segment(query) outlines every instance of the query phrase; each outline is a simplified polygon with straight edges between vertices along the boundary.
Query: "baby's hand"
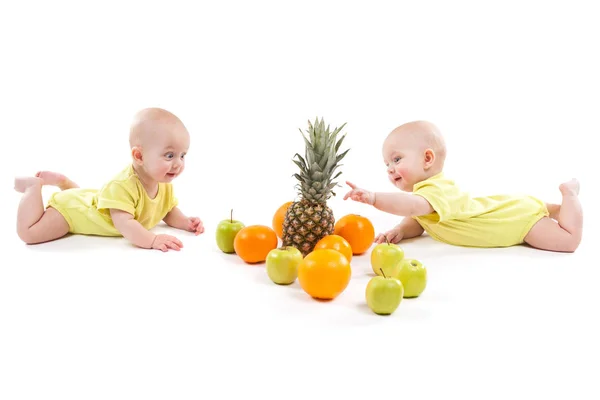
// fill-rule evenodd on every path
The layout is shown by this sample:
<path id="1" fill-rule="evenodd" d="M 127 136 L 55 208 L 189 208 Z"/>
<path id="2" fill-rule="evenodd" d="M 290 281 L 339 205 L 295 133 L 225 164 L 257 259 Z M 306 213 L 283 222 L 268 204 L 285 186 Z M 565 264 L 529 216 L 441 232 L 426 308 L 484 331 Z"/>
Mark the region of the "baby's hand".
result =
<path id="1" fill-rule="evenodd" d="M 164 252 L 168 251 L 170 249 L 177 251 L 179 251 L 183 246 L 182 242 L 176 238 L 172 236 L 164 234 L 158 234 L 155 238 L 152 244 L 152 248 L 155 249 L 160 250 Z"/>
<path id="2" fill-rule="evenodd" d="M 355 201 L 362 202 L 371 205 L 375 204 L 375 194 L 364 189 L 358 188 L 353 184 L 347 181 L 346 183 L 353 189 L 347 193 L 344 197 L 344 201 L 345 199 L 350 198 Z"/>
<path id="3" fill-rule="evenodd" d="M 192 217 L 188 218 L 188 230 L 195 233 L 195 235 L 198 235 L 204 232 L 204 228 L 203 223 L 198 217 Z"/>
<path id="4" fill-rule="evenodd" d="M 392 229 L 382 234 L 377 235 L 374 240 L 374 243 L 385 243 L 387 237 L 387 242 L 395 244 L 399 243 L 402 239 L 403 238 L 403 234 L 401 229 L 398 225 Z"/>

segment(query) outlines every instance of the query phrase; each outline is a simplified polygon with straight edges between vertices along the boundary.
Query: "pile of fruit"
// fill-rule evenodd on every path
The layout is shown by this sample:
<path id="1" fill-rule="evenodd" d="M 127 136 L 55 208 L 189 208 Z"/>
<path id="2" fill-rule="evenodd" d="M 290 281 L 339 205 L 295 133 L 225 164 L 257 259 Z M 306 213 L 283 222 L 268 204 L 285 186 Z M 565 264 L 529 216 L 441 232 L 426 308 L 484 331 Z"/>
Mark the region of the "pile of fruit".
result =
<path id="1" fill-rule="evenodd" d="M 374 226 L 368 218 L 354 214 L 348 214 L 336 221 L 326 201 L 334 194 L 335 180 L 342 172 L 334 173 L 349 150 L 338 153 L 345 136 L 337 137 L 345 124 L 332 131 L 317 119 L 313 125 L 309 120 L 308 138 L 302 134 L 306 145 L 304 158 L 296 153 L 294 162 L 299 168 L 299 172 L 294 175 L 298 182 L 300 200 L 281 205 L 274 215 L 270 227 L 266 225 L 245 226 L 239 221 L 234 220 L 232 215 L 217 226 L 217 245 L 224 253 L 234 253 L 247 263 L 266 263 L 266 273 L 275 284 L 288 285 L 298 280 L 300 285 L 307 294 L 316 299 L 332 300 L 344 291 L 350 282 L 352 256 L 363 255 L 370 249 L 375 237 Z M 371 252 L 371 266 L 377 275 L 369 281 L 365 293 L 367 304 L 375 314 L 389 315 L 395 311 L 403 298 L 419 296 L 425 288 L 427 277 L 425 268 L 418 260 L 404 259 L 404 252 L 400 246 L 387 242 L 376 245 Z M 280 238 L 283 246 L 278 247 Z"/>

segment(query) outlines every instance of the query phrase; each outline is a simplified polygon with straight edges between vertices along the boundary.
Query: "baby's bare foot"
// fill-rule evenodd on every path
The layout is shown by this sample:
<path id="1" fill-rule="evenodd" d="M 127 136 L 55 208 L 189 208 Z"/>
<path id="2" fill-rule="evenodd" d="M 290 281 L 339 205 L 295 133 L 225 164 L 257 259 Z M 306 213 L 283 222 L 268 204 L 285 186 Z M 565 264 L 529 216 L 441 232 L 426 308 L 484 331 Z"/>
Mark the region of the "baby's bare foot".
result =
<path id="1" fill-rule="evenodd" d="M 579 180 L 575 179 L 570 180 L 570 181 L 563 183 L 559 186 L 559 190 L 560 190 L 563 196 L 570 195 L 578 196 L 580 188 Z"/>
<path id="2" fill-rule="evenodd" d="M 62 190 L 66 190 L 72 188 L 77 187 L 77 185 L 64 175 L 56 172 L 46 171 L 41 171 L 36 174 L 36 176 L 42 179 L 44 185 L 50 185 L 59 187 Z"/>
<path id="3" fill-rule="evenodd" d="M 56 172 L 46 171 L 40 171 L 34 176 L 41 178 L 43 181 L 44 185 L 46 185 L 59 186 L 64 183 L 67 179 L 64 175 Z"/>
<path id="4" fill-rule="evenodd" d="M 21 178 L 16 178 L 15 180 L 14 187 L 17 192 L 23 193 L 29 188 L 38 185 L 41 189 L 42 183 L 43 185 L 42 179 L 37 177 L 23 177 Z"/>

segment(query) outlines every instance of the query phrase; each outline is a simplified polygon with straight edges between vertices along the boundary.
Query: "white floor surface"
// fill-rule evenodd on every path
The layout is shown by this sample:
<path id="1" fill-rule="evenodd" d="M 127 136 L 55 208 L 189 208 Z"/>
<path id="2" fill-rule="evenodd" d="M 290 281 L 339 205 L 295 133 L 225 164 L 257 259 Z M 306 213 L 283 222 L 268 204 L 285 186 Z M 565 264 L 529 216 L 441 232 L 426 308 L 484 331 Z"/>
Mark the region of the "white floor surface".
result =
<path id="1" fill-rule="evenodd" d="M 420 298 L 403 300 L 396 312 L 388 317 L 374 315 L 365 304 L 364 291 L 372 275 L 368 254 L 353 258 L 351 283 L 339 297 L 329 303 L 312 300 L 297 283 L 281 287 L 270 282 L 263 265 L 246 265 L 235 255 L 224 255 L 216 247 L 212 230 L 199 237 L 177 233 L 187 246 L 177 254 L 135 249 L 121 239 L 73 236 L 38 246 L 23 246 L 15 236 L 5 244 L 5 258 L 0 273 L 0 320 L 2 324 L 0 347 L 0 391 L 5 399 L 36 398 L 59 394 L 61 398 L 224 398 L 229 394 L 242 396 L 257 393 L 263 398 L 340 398 L 352 395 L 422 398 L 444 398 L 454 393 L 461 398 L 597 398 L 599 317 L 598 263 L 594 256 L 595 233 L 591 231 L 575 254 L 555 254 L 524 247 L 504 249 L 466 249 L 441 244 L 426 236 L 402 244 L 407 256 L 422 259 L 429 271 L 428 287 Z M 173 232 L 163 225 L 155 230 Z"/>

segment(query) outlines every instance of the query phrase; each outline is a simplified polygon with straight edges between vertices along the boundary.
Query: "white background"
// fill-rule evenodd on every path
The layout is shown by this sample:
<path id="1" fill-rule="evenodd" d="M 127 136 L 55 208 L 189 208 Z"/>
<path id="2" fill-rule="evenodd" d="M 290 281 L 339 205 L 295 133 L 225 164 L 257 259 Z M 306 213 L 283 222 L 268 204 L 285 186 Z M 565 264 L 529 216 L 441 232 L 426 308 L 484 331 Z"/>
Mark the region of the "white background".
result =
<path id="1" fill-rule="evenodd" d="M 0 203 L 6 214 L 1 233 L 5 248 L 0 268 L 0 399 L 43 398 L 222 398 L 227 394 L 281 398 L 333 398 L 354 394 L 364 397 L 460 398 L 597 398 L 598 344 L 598 263 L 593 252 L 597 223 L 597 138 L 600 128 L 600 63 L 597 50 L 600 27 L 593 2 L 369 2 L 145 2 L 17 2 L 0 6 L 0 99 L 3 147 Z M 436 243 L 426 236 L 402 245 L 408 256 L 421 259 L 429 268 L 429 285 L 421 298 L 403 302 L 391 317 L 376 317 L 364 304 L 364 288 L 371 276 L 368 254 L 354 259 L 352 280 L 346 292 L 330 303 L 312 301 L 296 284 L 284 288 L 270 283 L 262 265 L 247 265 L 218 251 L 214 239 L 215 225 L 233 211 L 245 224 L 269 224 L 278 205 L 295 198 L 292 155 L 305 152 L 300 132 L 318 115 L 333 127 L 346 123 L 344 148 L 350 148 L 340 178 L 377 191 L 391 191 L 381 156 L 381 141 L 396 125 L 421 118 L 439 125 L 450 148 L 445 172 L 472 194 L 527 193 L 560 203 L 559 183 L 576 176 L 581 181 L 585 220 L 584 242 L 575 254 L 556 254 L 525 248 L 469 250 Z M 137 109 L 162 106 L 180 117 L 192 135 L 185 173 L 174 183 L 183 210 L 204 220 L 208 232 L 199 237 L 157 226 L 156 231 L 173 233 L 185 242 L 179 254 L 134 249 L 121 239 L 74 237 L 39 246 L 24 246 L 15 235 L 15 216 L 20 195 L 13 190 L 13 178 L 46 169 L 64 173 L 84 187 L 98 187 L 129 163 L 128 124 Z M 346 185 L 329 202 L 337 218 L 351 212 L 369 216 L 380 233 L 400 220 L 361 204 L 341 201 Z M 45 187 L 44 200 L 55 188 Z"/>

